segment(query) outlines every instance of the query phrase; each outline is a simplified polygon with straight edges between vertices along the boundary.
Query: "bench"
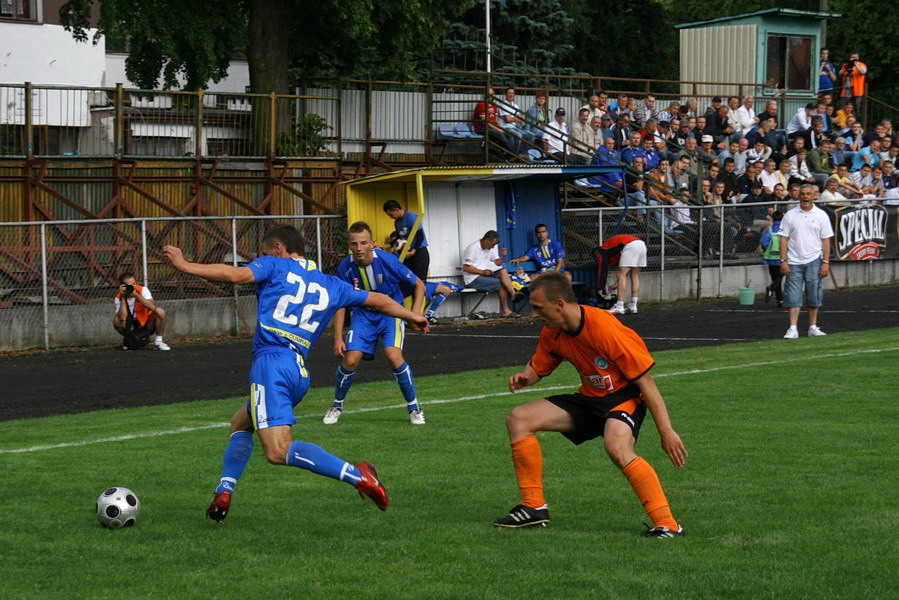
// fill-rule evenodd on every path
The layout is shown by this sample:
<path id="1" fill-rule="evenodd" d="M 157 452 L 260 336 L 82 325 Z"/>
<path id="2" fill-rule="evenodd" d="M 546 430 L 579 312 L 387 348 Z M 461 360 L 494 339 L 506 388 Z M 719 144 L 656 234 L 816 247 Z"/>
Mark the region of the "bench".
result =
<path id="1" fill-rule="evenodd" d="M 446 153 L 449 146 L 453 143 L 477 143 L 479 147 L 486 137 L 480 134 L 475 131 L 472 124 L 467 122 L 451 123 L 444 122 L 442 123 L 437 123 L 435 130 L 427 142 L 427 151 L 429 158 L 438 160 L 442 162 L 443 158 Z M 440 146 L 440 151 L 439 156 L 434 157 L 434 146 Z"/>

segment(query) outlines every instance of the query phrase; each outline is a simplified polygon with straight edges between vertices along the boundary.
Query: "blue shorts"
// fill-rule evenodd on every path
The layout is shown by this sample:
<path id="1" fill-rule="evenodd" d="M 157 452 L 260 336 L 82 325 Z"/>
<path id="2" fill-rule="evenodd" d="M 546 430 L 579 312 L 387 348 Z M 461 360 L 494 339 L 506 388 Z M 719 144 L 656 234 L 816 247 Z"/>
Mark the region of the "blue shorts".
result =
<path id="1" fill-rule="evenodd" d="M 350 327 L 346 334 L 346 351 L 359 351 L 366 355 L 373 355 L 380 339 L 384 347 L 396 347 L 402 349 L 404 340 L 405 322 L 401 319 L 380 314 L 364 315 L 354 312 Z"/>
<path id="2" fill-rule="evenodd" d="M 803 307 L 803 287 L 805 294 L 805 306 L 812 308 L 822 307 L 823 297 L 823 281 L 819 276 L 823 259 L 819 258 L 809 263 L 801 265 L 790 264 L 790 272 L 785 278 L 783 294 L 785 308 Z"/>
<path id="3" fill-rule="evenodd" d="M 489 276 L 480 275 L 475 279 L 467 284 L 466 287 L 486 292 L 495 292 L 499 291 L 501 284 L 500 280 L 497 274 L 500 270 Z"/>
<path id="4" fill-rule="evenodd" d="M 250 374 L 250 398 L 248 402 L 248 410 L 255 429 L 262 429 L 275 426 L 296 424 L 293 408 L 302 400 L 309 387 L 309 376 L 301 356 L 294 352 L 288 350 L 260 354 L 254 359 Z"/>

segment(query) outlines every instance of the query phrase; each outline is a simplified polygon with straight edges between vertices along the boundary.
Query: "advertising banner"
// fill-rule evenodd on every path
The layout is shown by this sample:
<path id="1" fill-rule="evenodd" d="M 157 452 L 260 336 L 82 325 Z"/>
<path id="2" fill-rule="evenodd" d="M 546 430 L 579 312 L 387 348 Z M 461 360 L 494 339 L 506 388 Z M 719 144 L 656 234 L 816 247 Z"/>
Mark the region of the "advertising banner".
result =
<path id="1" fill-rule="evenodd" d="M 899 257 L 899 205 L 867 204 L 825 209 L 833 218 L 834 239 L 832 246 L 833 259 L 850 261 L 869 260 Z"/>

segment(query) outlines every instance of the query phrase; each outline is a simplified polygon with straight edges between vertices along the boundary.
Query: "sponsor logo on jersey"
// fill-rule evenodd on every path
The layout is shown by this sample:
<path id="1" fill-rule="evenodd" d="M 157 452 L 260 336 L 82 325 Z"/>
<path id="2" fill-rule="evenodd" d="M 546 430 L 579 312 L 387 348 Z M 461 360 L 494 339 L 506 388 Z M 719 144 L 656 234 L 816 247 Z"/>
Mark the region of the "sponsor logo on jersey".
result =
<path id="1" fill-rule="evenodd" d="M 614 388 L 611 376 L 607 375 L 585 375 L 584 380 L 593 387 L 604 390 L 610 391 L 614 390 Z"/>

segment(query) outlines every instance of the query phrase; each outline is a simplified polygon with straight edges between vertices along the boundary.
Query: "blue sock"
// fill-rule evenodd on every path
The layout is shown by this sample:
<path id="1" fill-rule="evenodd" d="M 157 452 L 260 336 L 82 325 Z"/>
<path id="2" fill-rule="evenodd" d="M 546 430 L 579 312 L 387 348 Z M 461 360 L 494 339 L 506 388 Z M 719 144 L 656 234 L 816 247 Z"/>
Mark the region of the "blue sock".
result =
<path id="1" fill-rule="evenodd" d="M 223 456 L 223 465 L 220 483 L 216 489 L 216 493 L 227 491 L 233 492 L 237 482 L 241 477 L 254 449 L 254 441 L 252 432 L 239 431 L 232 434 Z"/>
<path id="2" fill-rule="evenodd" d="M 335 386 L 333 407 L 342 409 L 344 400 L 353 382 L 355 370 L 349 371 L 345 370 L 342 365 L 339 365 L 335 376 Z"/>
<path id="3" fill-rule="evenodd" d="M 405 362 L 393 370 L 394 375 L 398 384 L 407 403 L 407 407 L 410 412 L 414 410 L 419 410 L 419 408 L 411 367 Z"/>
<path id="4" fill-rule="evenodd" d="M 436 312 L 439 308 L 446 300 L 447 296 L 443 294 L 436 294 L 424 316 L 427 318 L 433 317 Z"/>
<path id="5" fill-rule="evenodd" d="M 308 470 L 318 474 L 349 483 L 355 487 L 361 479 L 361 473 L 355 466 L 329 453 L 317 445 L 305 442 L 293 441 L 289 447 L 285 460 L 288 465 Z"/>

